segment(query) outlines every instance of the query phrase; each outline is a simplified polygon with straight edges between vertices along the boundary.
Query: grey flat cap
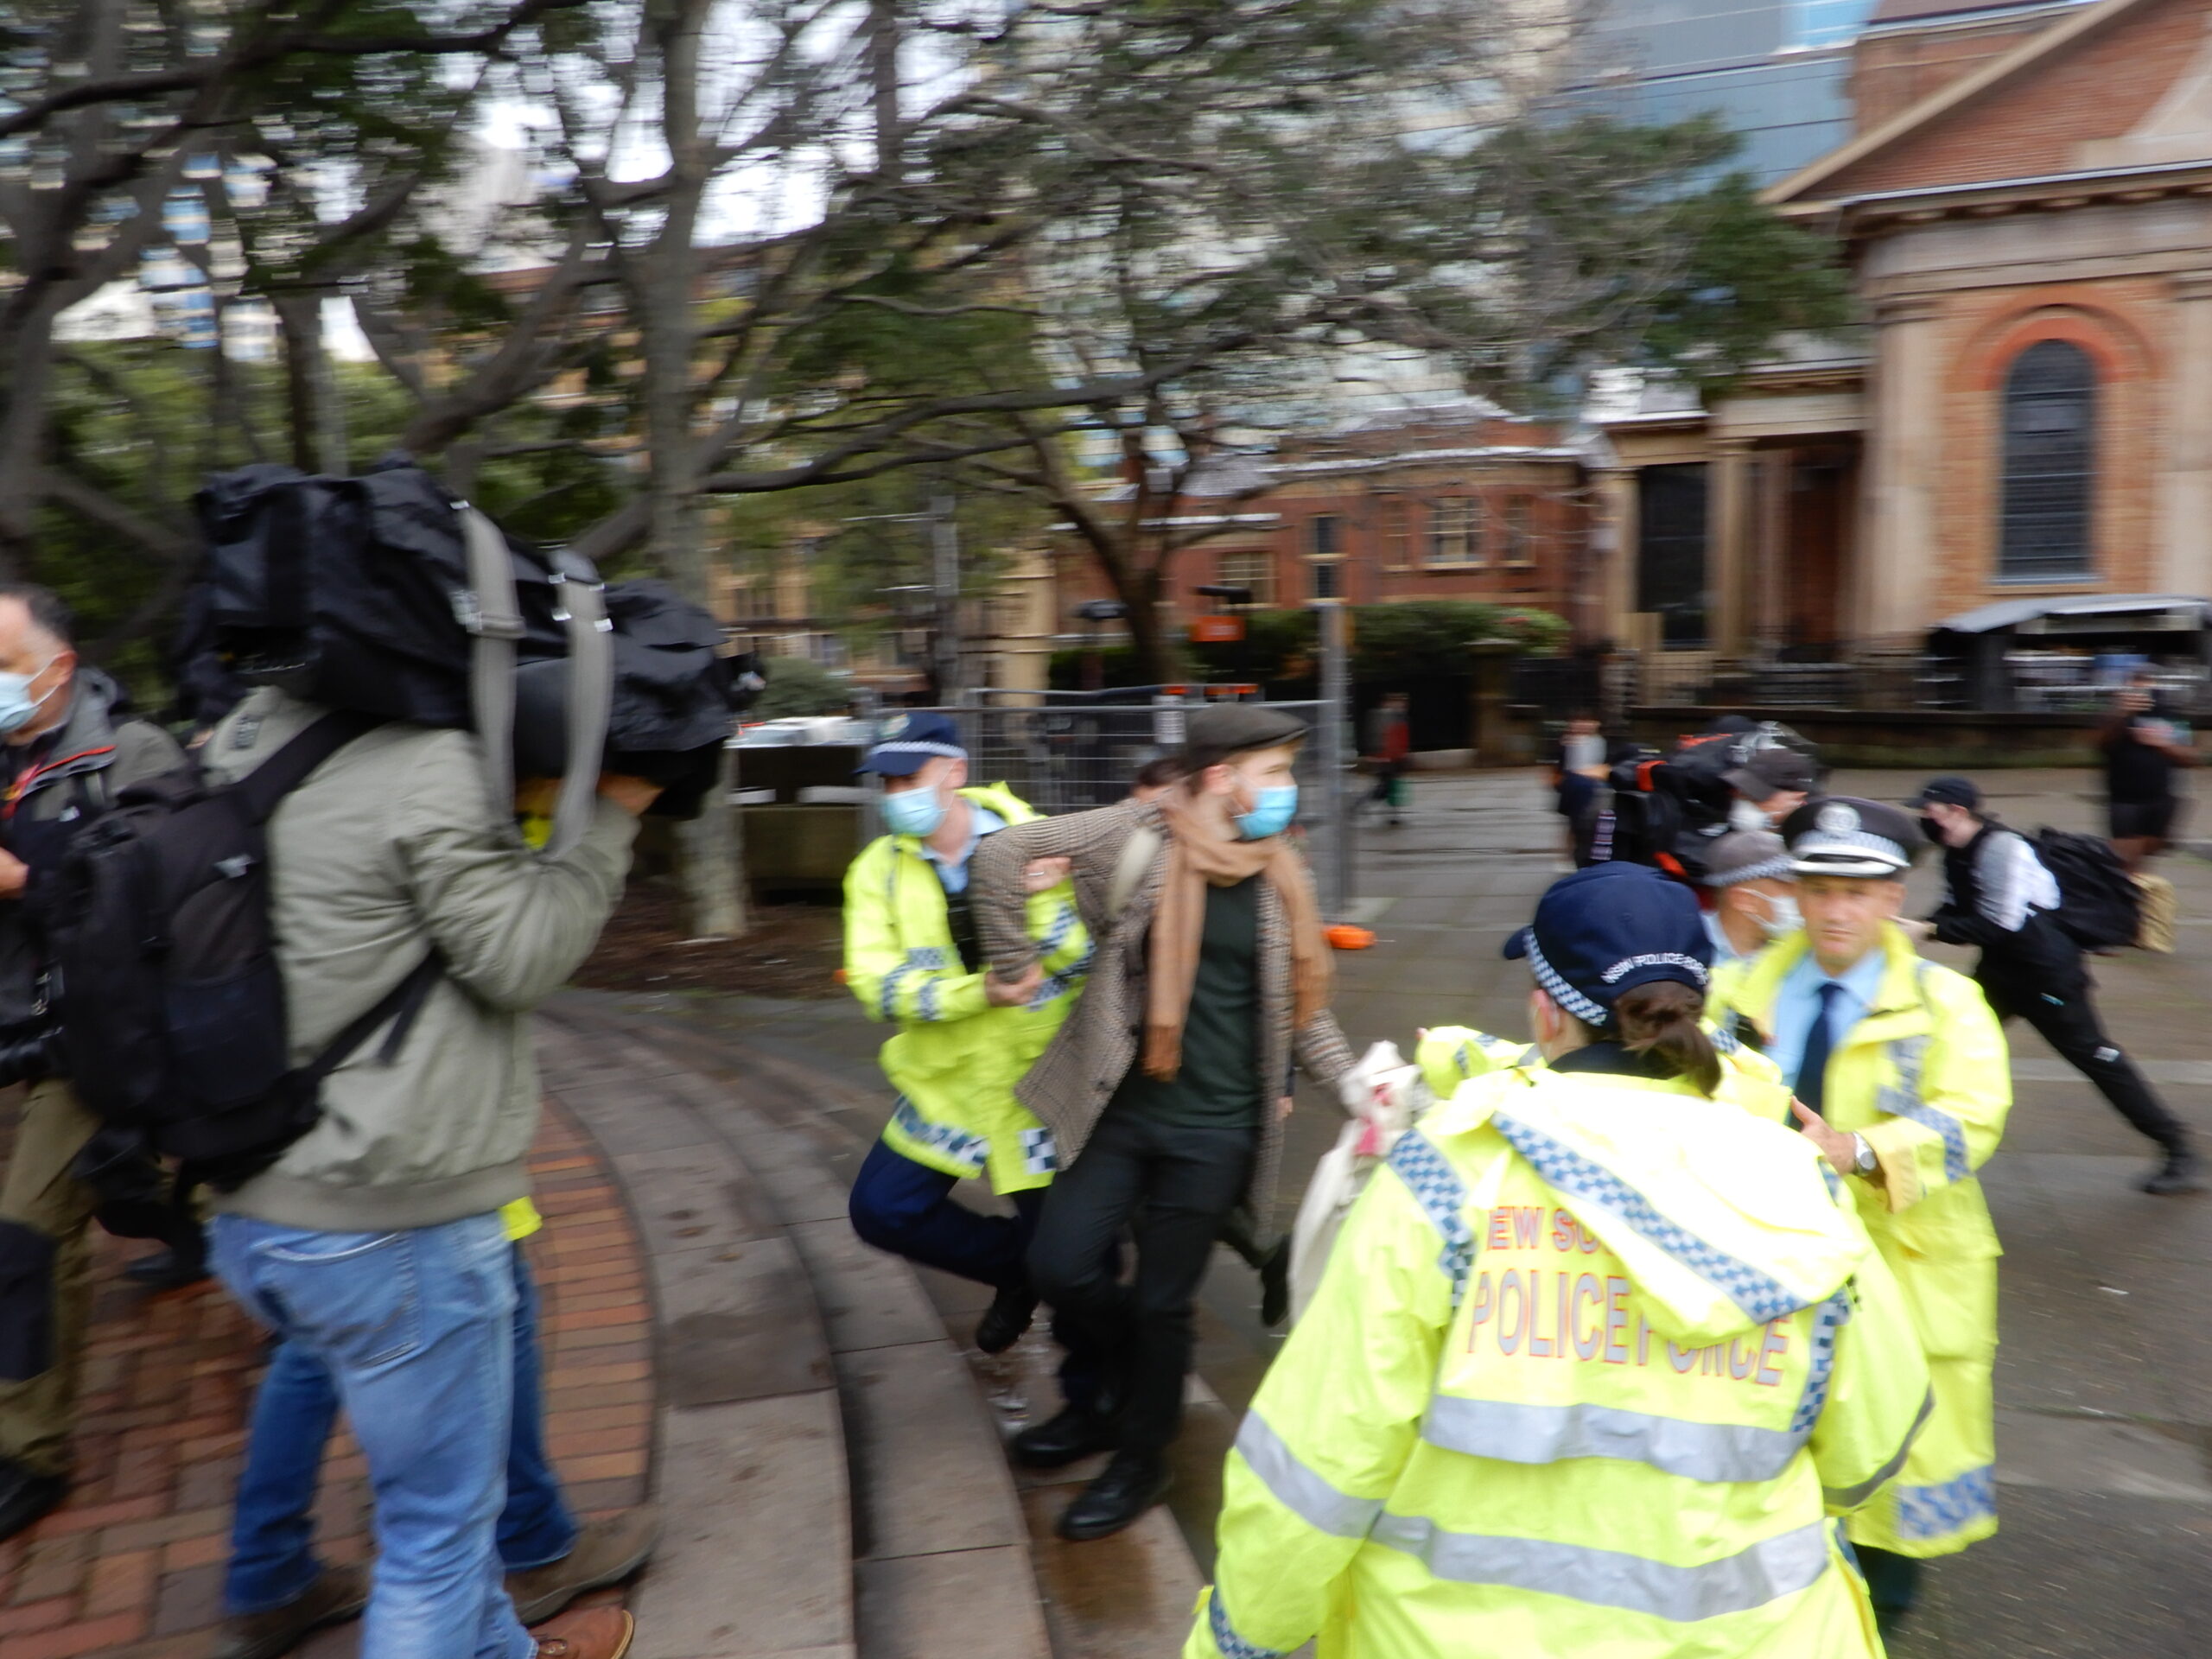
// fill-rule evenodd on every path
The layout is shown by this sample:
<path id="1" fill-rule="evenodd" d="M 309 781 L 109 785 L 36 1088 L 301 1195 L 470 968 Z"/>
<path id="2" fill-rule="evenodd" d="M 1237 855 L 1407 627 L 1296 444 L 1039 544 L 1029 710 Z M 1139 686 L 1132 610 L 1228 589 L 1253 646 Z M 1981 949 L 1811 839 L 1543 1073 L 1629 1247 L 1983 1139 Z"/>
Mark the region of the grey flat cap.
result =
<path id="1" fill-rule="evenodd" d="M 1236 702 L 1211 704 L 1192 712 L 1186 720 L 1185 753 L 1201 751 L 1231 754 L 1302 741 L 1311 735 L 1308 726 L 1292 715 L 1262 703 Z"/>

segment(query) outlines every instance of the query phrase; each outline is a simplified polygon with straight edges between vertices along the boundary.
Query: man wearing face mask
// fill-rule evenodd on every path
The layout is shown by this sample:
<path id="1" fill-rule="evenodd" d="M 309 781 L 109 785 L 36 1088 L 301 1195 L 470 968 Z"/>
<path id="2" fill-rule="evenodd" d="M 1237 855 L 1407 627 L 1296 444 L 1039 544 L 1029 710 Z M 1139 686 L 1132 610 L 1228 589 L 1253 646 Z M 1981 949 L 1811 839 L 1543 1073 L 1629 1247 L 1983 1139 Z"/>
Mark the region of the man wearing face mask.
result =
<path id="1" fill-rule="evenodd" d="M 1194 1298 L 1222 1221 L 1242 1202 L 1263 1223 L 1271 1217 L 1283 1117 L 1276 1104 L 1294 1054 L 1312 1075 L 1340 1091 L 1353 1059 L 1328 1008 L 1332 969 L 1308 870 L 1284 832 L 1296 812 L 1294 764 L 1306 728 L 1293 716 L 1261 704 L 1224 704 L 1191 715 L 1179 782 L 1160 798 L 1013 827 L 988 841 L 976 859 L 976 916 L 985 950 L 1001 978 L 1029 973 L 1039 949 L 1022 926 L 1023 869 L 1036 857 L 1069 858 L 1083 914 L 1102 942 L 1080 1002 L 1017 1093 L 1056 1137 L 1061 1165 L 1030 1251 L 1031 1276 L 1073 1355 L 1116 1382 L 1113 1416 L 1080 1402 L 1016 1438 L 1014 1457 L 1032 1467 L 1058 1467 L 1103 1449 L 1116 1455 L 1059 1519 L 1059 1535 L 1077 1541 L 1123 1529 L 1164 1493 L 1192 1343 Z M 1124 1286 L 1114 1268 L 1116 1241 L 1129 1228 L 1137 1253 L 1134 1282 Z"/>
<path id="2" fill-rule="evenodd" d="M 882 1049 L 881 1065 L 899 1094 L 893 1115 L 855 1179 L 848 1206 L 855 1233 L 872 1246 L 991 1287 L 996 1294 L 975 1336 L 985 1353 L 1002 1352 L 1027 1330 L 1034 1307 L 1023 1257 L 1055 1165 L 1052 1137 L 1014 1096 L 1014 1084 L 1046 1046 L 1073 1002 L 1090 950 L 1062 863 L 1044 860 L 1022 874 L 1021 922 L 1037 952 L 1025 971 L 1001 978 L 985 972 L 971 902 L 971 870 L 979 847 L 1037 814 L 1004 786 L 968 787 L 968 755 L 951 720 L 927 713 L 898 718 L 860 768 L 881 778 L 887 834 L 861 852 L 847 874 L 845 918 L 845 982 L 871 1016 L 899 1027 Z M 951 1198 L 957 1179 L 982 1176 L 1016 1207 L 1014 1217 L 983 1216 Z"/>
<path id="3" fill-rule="evenodd" d="M 1818 778 L 1815 766 L 1807 756 L 1789 748 L 1771 747 L 1755 752 L 1744 765 L 1724 773 L 1724 779 L 1734 791 L 1728 822 L 1730 830 L 1774 830 L 1804 802 Z"/>
<path id="4" fill-rule="evenodd" d="M 0 1041 L 22 1058 L 37 1052 L 34 1036 L 43 1026 L 43 949 L 25 908 L 25 893 L 123 788 L 181 765 L 181 751 L 156 727 L 116 716 L 123 695 L 105 675 L 78 665 L 67 607 L 43 587 L 0 585 L 0 773 L 7 785 L 0 804 Z M 99 1198 L 72 1169 L 99 1127 L 62 1079 L 42 1077 L 43 1066 L 32 1059 L 15 1144 L 0 1192 L 0 1538 L 22 1531 L 66 1494 L 77 1379 L 89 1306 L 86 1230 Z"/>
<path id="5" fill-rule="evenodd" d="M 1722 1007 L 1751 961 L 1769 943 L 1796 931 L 1802 924 L 1796 903 L 1792 864 L 1780 836 L 1764 830 L 1739 830 L 1719 838 L 1709 851 L 1702 886 L 1707 903 L 1701 918 L 1714 950 L 1713 1001 Z"/>
<path id="6" fill-rule="evenodd" d="M 2185 1128 L 2160 1100 L 2101 1025 L 2082 951 L 2050 915 L 2062 904 L 2058 884 L 2025 836 L 1994 822 L 1984 812 L 1979 786 L 1962 776 L 1932 779 L 1912 801 L 1926 837 L 1943 849 L 1946 897 L 1928 922 L 1911 925 L 1945 944 L 1977 945 L 1982 952 L 1974 975 L 2000 1020 L 2019 1016 L 2093 1084 L 2128 1122 L 2161 1148 L 2160 1166 L 2135 1183 L 2140 1191 L 2160 1196 L 2195 1193 L 2203 1188 L 2200 1162 Z"/>

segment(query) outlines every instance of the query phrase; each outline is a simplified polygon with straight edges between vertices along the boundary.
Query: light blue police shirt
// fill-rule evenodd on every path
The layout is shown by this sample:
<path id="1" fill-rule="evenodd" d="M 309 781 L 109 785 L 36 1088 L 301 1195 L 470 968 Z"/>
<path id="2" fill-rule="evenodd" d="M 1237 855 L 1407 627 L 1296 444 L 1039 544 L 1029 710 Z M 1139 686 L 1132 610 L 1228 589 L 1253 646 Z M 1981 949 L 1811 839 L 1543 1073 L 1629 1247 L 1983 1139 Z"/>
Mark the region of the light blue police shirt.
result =
<path id="1" fill-rule="evenodd" d="M 1843 988 L 1830 1006 L 1828 1027 L 1831 1055 L 1840 1049 L 1849 1032 L 1874 1006 L 1887 964 L 1887 954 L 1878 941 L 1858 963 L 1840 976 L 1831 976 L 1822 970 L 1809 948 L 1784 977 L 1779 988 L 1772 1014 L 1773 1039 L 1767 1052 L 1795 1089 L 1813 1021 L 1820 1007 L 1820 986 L 1832 981 Z"/>
<path id="2" fill-rule="evenodd" d="M 971 836 L 957 858 L 947 858 L 936 851 L 925 840 L 920 843 L 921 855 L 933 864 L 944 889 L 949 893 L 963 893 L 969 884 L 970 861 L 982 837 L 1006 827 L 1004 819 L 988 809 L 970 801 Z"/>

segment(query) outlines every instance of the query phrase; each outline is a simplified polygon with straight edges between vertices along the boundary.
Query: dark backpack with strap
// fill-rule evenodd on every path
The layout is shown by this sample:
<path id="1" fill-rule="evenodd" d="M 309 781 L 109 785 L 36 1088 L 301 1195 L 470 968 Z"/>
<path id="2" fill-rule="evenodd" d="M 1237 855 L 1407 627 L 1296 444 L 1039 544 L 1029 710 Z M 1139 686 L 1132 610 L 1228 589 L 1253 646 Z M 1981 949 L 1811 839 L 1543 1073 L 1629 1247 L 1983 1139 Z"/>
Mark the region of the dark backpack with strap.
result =
<path id="1" fill-rule="evenodd" d="M 2085 950 L 2103 950 L 2133 944 L 2140 929 L 2141 892 L 2111 846 L 2101 838 L 2044 826 L 2031 842 L 2037 855 L 2056 880 L 2062 905 L 2050 918 L 2075 944 Z"/>
<path id="2" fill-rule="evenodd" d="M 103 1122 L 108 1147 L 131 1141 L 182 1163 L 188 1176 L 226 1191 L 265 1169 L 319 1120 L 321 1083 L 387 1023 L 385 1058 L 393 1057 L 442 967 L 434 952 L 304 1066 L 291 1064 L 285 1000 L 271 924 L 265 824 L 283 798 L 340 747 L 383 722 L 372 715 L 327 715 L 238 783 L 219 784 L 192 766 L 132 785 L 73 844 L 33 895 L 50 963 L 48 987 L 68 1073 L 79 1100 Z"/>

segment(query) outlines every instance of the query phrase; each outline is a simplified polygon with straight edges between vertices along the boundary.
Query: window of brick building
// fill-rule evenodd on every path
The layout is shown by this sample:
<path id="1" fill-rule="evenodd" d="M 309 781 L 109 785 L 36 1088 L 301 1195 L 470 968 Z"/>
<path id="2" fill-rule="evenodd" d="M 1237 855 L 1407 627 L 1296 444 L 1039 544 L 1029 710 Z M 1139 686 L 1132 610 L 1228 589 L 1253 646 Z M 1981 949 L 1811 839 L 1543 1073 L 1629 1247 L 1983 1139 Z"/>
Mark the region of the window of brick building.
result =
<path id="1" fill-rule="evenodd" d="M 1275 602 L 1273 556 L 1263 550 L 1237 550 L 1224 552 L 1218 560 L 1217 581 L 1221 584 L 1242 587 L 1250 591 L 1254 606 L 1272 606 Z"/>
<path id="2" fill-rule="evenodd" d="M 2048 339 L 2030 346 L 2014 359 L 2003 391 L 2003 465 L 1999 579 L 2019 582 L 2060 580 L 2093 575 L 2090 537 L 2096 435 L 2094 363 L 2082 348 L 2069 341 Z"/>
<path id="3" fill-rule="evenodd" d="M 1404 569 L 1413 563 L 1413 537 L 1408 506 L 1403 499 L 1386 499 L 1381 503 L 1380 514 L 1382 542 L 1386 567 Z"/>
<path id="4" fill-rule="evenodd" d="M 1340 599 L 1344 593 L 1341 561 L 1315 562 L 1310 565 L 1312 596 L 1316 599 Z"/>
<path id="5" fill-rule="evenodd" d="M 1471 498 L 1447 498 L 1433 502 L 1430 511 L 1428 563 L 1432 567 L 1477 563 L 1481 558 L 1481 530 L 1478 502 Z"/>
<path id="6" fill-rule="evenodd" d="M 1526 495 L 1517 494 L 1509 498 L 1505 505 L 1503 529 L 1503 562 L 1510 565 L 1526 565 L 1532 563 L 1534 545 L 1532 531 L 1533 508 L 1531 499 Z"/>
<path id="7" fill-rule="evenodd" d="M 1342 552 L 1339 517 L 1332 513 L 1313 516 L 1309 522 L 1309 553 L 1315 557 L 1332 557 Z"/>

